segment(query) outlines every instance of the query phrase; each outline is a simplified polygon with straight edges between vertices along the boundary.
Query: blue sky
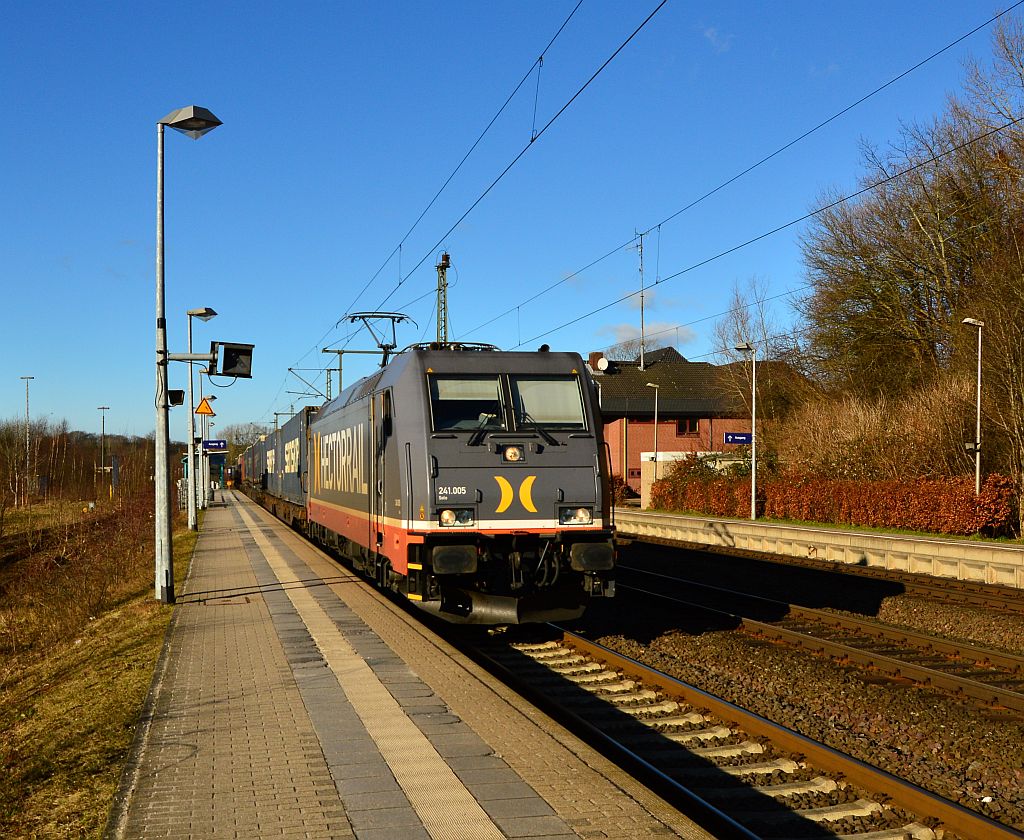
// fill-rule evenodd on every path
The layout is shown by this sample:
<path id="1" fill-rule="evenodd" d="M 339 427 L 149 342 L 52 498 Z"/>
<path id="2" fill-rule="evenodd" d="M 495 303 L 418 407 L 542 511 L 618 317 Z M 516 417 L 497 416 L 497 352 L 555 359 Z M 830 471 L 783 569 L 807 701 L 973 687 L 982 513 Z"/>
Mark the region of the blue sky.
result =
<path id="1" fill-rule="evenodd" d="M 664 332 L 688 359 L 713 359 L 713 326 L 737 285 L 759 278 L 783 327 L 793 317 L 783 295 L 804 285 L 796 225 L 691 271 L 679 272 L 805 214 L 825 188 L 856 189 L 861 141 L 884 147 L 898 139 L 900 124 L 929 119 L 961 88 L 966 57 L 988 61 L 991 27 L 985 28 L 712 197 L 658 227 L 687 204 L 979 25 L 999 10 L 990 2 L 668 2 L 534 143 L 529 143 L 655 8 L 659 2 L 584 0 L 533 73 L 420 223 L 410 228 L 574 8 L 577 0 L 505 2 L 69 3 L 8 1 L 0 34 L 0 76 L 9 123 L 1 133 L 0 256 L 5 306 L 0 342 L 0 418 L 24 416 L 24 375 L 31 375 L 31 414 L 97 432 L 100 405 L 108 405 L 107 432 L 145 435 L 153 430 L 156 121 L 176 108 L 196 103 L 212 110 L 225 124 L 197 142 L 168 131 L 165 149 L 167 311 L 171 352 L 186 350 L 186 309 L 209 305 L 220 315 L 193 330 L 197 349 L 213 339 L 254 343 L 254 378 L 217 391 L 216 423 L 273 422 L 274 413 L 317 401 L 289 367 L 325 391 L 323 347 L 371 348 L 369 335 L 353 335 L 345 313 L 380 308 L 407 313 L 418 324 L 399 327 L 399 346 L 433 338 L 437 256 L 451 252 L 449 306 L 453 338 L 533 349 L 541 343 L 586 354 L 637 334 L 640 318 L 634 301 L 564 325 L 640 288 L 634 233 L 654 228 L 644 241 L 645 283 L 677 274 L 647 295 L 647 327 Z M 371 356 L 345 357 L 346 384 L 374 368 Z M 458 226 L 452 227 L 524 148 L 525 153 Z M 172 438 L 185 438 L 186 415 L 181 407 L 171 412 Z M 174 364 L 170 387 L 185 388 L 186 365 Z"/>

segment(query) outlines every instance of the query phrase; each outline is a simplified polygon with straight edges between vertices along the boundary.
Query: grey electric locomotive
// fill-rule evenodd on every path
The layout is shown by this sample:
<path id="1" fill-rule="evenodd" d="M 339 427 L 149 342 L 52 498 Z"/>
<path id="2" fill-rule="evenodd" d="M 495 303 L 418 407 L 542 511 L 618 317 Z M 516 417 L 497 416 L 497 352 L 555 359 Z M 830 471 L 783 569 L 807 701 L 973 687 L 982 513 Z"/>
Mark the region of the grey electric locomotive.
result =
<path id="1" fill-rule="evenodd" d="M 307 512 L 310 535 L 350 556 L 355 565 L 378 582 L 448 621 L 488 624 L 565 619 L 581 616 L 589 597 L 613 595 L 614 540 L 606 451 L 594 385 L 579 354 L 544 352 L 501 352 L 487 345 L 416 346 L 401 353 L 377 373 L 354 384 L 309 419 Z"/>

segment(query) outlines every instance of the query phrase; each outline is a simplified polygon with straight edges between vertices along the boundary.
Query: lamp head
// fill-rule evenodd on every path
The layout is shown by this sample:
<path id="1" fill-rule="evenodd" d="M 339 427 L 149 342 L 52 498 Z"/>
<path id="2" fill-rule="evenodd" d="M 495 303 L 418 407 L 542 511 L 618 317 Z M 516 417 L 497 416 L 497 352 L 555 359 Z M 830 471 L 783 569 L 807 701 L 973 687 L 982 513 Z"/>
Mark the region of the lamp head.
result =
<path id="1" fill-rule="evenodd" d="M 196 139 L 200 137 L 223 123 L 207 109 L 202 107 L 193 105 L 173 111 L 158 122 Z"/>
<path id="2" fill-rule="evenodd" d="M 967 325 L 974 326 L 980 328 L 984 327 L 984 322 L 980 320 L 968 317 L 965 317 L 961 323 Z"/>
<path id="3" fill-rule="evenodd" d="M 648 382 L 647 384 L 646 382 L 646 387 L 650 387 L 656 389 L 660 387 L 659 385 L 654 383 Z"/>
<path id="4" fill-rule="evenodd" d="M 191 309 L 187 311 L 187 316 L 195 317 L 201 320 L 206 321 L 210 320 L 218 314 L 212 308 L 204 307 L 203 308 Z"/>

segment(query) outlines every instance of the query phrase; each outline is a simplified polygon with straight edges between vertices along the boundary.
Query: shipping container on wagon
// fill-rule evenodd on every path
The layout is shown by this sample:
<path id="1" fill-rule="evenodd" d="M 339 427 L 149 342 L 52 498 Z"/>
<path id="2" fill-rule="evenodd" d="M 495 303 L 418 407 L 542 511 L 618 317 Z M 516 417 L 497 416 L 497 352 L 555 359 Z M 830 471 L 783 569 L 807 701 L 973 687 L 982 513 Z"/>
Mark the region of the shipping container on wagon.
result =
<path id="1" fill-rule="evenodd" d="M 276 439 L 275 465 L 276 471 L 273 494 L 295 505 L 305 508 L 309 473 L 309 424 L 319 410 L 319 406 L 307 406 L 302 408 L 282 426 Z"/>

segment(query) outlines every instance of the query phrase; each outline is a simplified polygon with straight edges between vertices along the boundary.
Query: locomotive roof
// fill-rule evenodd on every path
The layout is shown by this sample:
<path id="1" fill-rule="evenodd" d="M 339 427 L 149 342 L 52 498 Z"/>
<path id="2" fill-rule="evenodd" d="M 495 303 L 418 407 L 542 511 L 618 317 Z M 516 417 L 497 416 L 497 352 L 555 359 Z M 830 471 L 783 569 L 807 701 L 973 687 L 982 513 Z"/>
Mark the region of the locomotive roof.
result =
<path id="1" fill-rule="evenodd" d="M 372 392 L 382 383 L 386 385 L 395 382 L 411 368 L 424 372 L 464 373 L 473 375 L 515 372 L 547 374 L 576 372 L 582 374 L 586 369 L 579 354 L 570 352 L 530 351 L 502 351 L 487 345 L 454 345 L 453 350 L 432 345 L 416 345 L 397 353 L 385 367 L 345 388 L 337 397 L 322 407 L 318 415 L 323 418 Z"/>

